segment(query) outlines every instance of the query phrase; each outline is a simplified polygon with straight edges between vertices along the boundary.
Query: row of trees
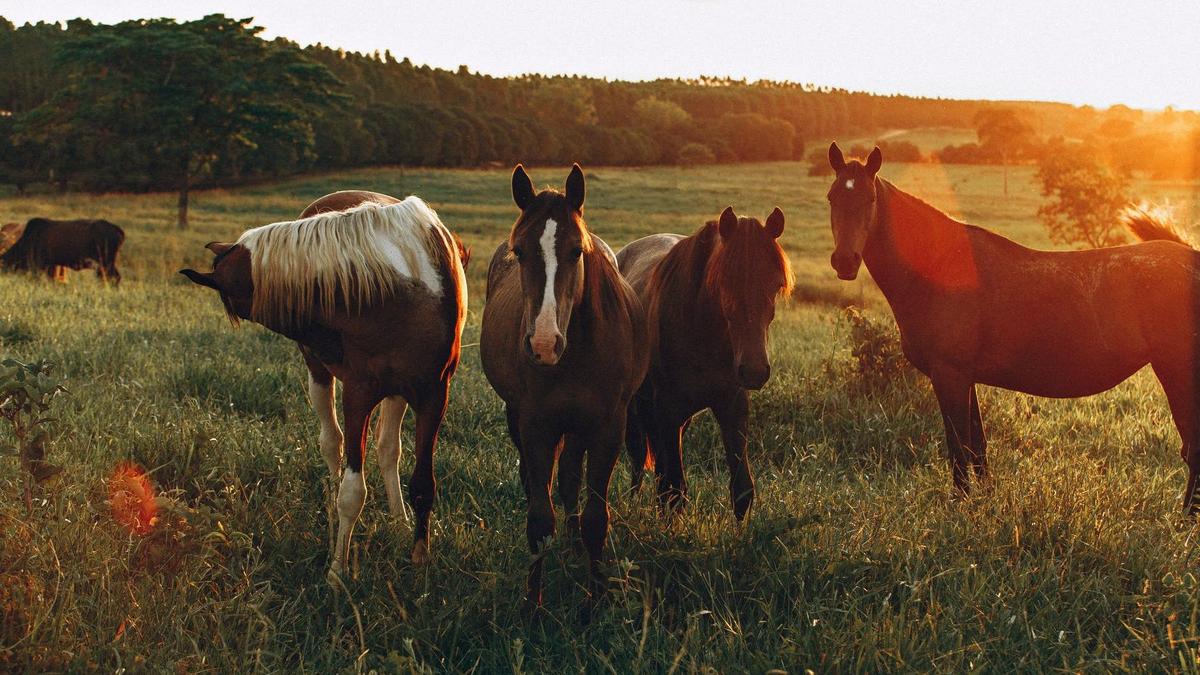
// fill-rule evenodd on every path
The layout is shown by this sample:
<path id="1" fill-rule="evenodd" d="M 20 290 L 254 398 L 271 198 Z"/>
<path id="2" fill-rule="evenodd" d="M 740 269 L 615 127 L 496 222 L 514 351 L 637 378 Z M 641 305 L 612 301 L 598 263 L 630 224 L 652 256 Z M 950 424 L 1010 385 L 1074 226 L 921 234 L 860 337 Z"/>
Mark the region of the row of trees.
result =
<path id="1" fill-rule="evenodd" d="M 181 224 L 186 222 L 188 193 L 193 186 L 235 183 L 307 170 L 386 164 L 469 166 L 514 162 L 631 165 L 800 159 L 807 140 L 866 134 L 879 129 L 939 126 L 966 127 L 998 107 L 991 103 L 874 95 L 788 83 L 715 79 L 614 82 L 594 78 L 529 76 L 505 78 L 418 66 L 387 53 L 359 54 L 317 45 L 303 49 L 286 40 L 265 41 L 250 20 L 214 15 L 189 23 L 157 18 L 102 26 L 84 20 L 16 26 L 0 17 L 0 108 L 0 181 L 23 188 L 36 182 L 92 190 L 178 189 Z M 1020 109 L 1044 134 L 1068 127 L 1079 109 L 1055 104 L 1021 104 Z"/>

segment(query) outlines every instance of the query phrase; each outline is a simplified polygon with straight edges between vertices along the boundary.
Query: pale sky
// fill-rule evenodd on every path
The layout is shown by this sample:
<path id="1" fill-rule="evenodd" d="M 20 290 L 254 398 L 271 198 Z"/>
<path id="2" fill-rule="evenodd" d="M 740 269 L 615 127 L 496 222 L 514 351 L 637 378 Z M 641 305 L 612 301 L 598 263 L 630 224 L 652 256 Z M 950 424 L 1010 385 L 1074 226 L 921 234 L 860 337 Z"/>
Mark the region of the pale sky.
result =
<path id="1" fill-rule="evenodd" d="M 391 50 L 396 57 L 451 69 L 465 63 L 474 71 L 498 75 L 529 73 L 579 74 L 629 80 L 708 75 L 787 80 L 873 92 L 961 98 L 1054 100 L 1103 106 L 1121 102 L 1135 107 L 1200 109 L 1200 1 L 1084 1 L 1034 0 L 869 2 L 852 0 L 773 2 L 762 0 L 611 0 L 600 2 L 464 2 L 457 0 L 355 0 L 288 2 L 281 0 L 188 0 L 0 0 L 0 14 L 17 24 L 32 20 L 64 20 L 80 16 L 107 23 L 126 19 L 165 16 L 190 20 L 216 11 L 240 18 L 251 17 L 272 36 L 284 36 L 303 44 L 319 42 L 356 51 Z"/>

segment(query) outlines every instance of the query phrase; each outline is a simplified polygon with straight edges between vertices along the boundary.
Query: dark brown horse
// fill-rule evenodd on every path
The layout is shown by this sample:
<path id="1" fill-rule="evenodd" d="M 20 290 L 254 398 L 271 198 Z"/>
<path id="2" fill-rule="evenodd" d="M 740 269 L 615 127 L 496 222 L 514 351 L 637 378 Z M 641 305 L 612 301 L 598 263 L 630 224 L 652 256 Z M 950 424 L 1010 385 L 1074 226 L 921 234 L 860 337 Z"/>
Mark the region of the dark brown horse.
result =
<path id="1" fill-rule="evenodd" d="M 416 461 L 409 487 L 409 500 L 415 512 L 413 563 L 424 563 L 429 557 L 429 518 L 437 490 L 433 472 L 434 447 L 446 407 L 450 380 L 458 364 L 467 293 L 464 270 L 469 255 L 425 202 L 413 196 L 403 201 L 372 192 L 346 191 L 325 196 L 305 208 L 299 220 L 273 224 L 247 231 L 233 244 L 214 243 L 207 246 L 215 255 L 212 273 L 181 270 L 194 282 L 217 290 L 232 320 L 248 319 L 297 341 L 309 371 L 308 392 L 321 423 L 320 446 L 331 474 L 329 509 L 332 529 L 336 493 L 337 536 L 331 544 L 331 582 L 346 569 L 351 534 L 365 502 L 364 457 L 369 416 L 381 404 L 377 453 L 391 510 L 398 514 L 402 507 L 398 472 L 400 424 L 409 403 L 416 412 Z M 347 431 L 346 470 L 340 473 L 343 435 L 334 412 L 334 377 L 343 382 L 343 412 Z"/>
<path id="2" fill-rule="evenodd" d="M 828 194 L 835 248 L 830 261 L 840 279 L 853 280 L 863 262 L 887 299 L 899 327 L 903 351 L 910 362 L 931 379 L 943 418 L 954 486 L 967 493 L 972 469 L 977 479 L 988 478 L 986 443 L 975 387 L 984 384 L 1041 396 L 1064 398 L 1087 396 L 1112 388 L 1149 363 L 1165 392 L 1182 442 L 1181 453 L 1190 470 L 1183 505 L 1191 512 L 1200 464 L 1196 369 L 1200 255 L 1179 243 L 1163 241 L 1082 251 L 1050 252 L 1030 249 L 989 231 L 957 221 L 877 176 L 883 158 L 877 147 L 865 162 L 846 161 L 835 143 L 829 149 L 829 161 L 837 175 Z"/>
<path id="3" fill-rule="evenodd" d="M 90 219 L 72 220 L 52 220 L 44 218 L 34 218 L 29 220 L 12 246 L 0 251 L 0 267 L 31 271 L 43 271 L 56 280 L 65 281 L 65 269 L 80 270 L 94 267 L 97 278 L 119 285 L 121 278 L 117 265 L 118 255 L 125 238 L 124 230 L 105 220 Z"/>
<path id="4" fill-rule="evenodd" d="M 682 436 L 694 414 L 711 408 L 721 429 L 730 475 L 730 496 L 736 518 L 742 520 L 754 500 L 754 487 L 746 455 L 750 390 L 762 389 L 771 374 L 766 344 L 778 297 L 790 293 L 794 278 L 788 261 L 777 241 L 784 229 L 784 215 L 777 207 L 763 224 L 752 218 L 737 218 L 731 207 L 691 236 L 658 233 L 633 242 L 618 252 L 619 269 L 638 294 L 646 311 L 651 356 L 649 373 L 632 406 L 627 435 L 635 491 L 640 485 L 643 467 L 652 464 L 656 470 L 658 493 L 665 506 L 680 509 L 686 490 L 682 461 Z"/>
<path id="5" fill-rule="evenodd" d="M 505 403 L 509 432 L 520 458 L 520 472 L 527 499 L 527 539 L 533 555 L 528 578 L 528 601 L 534 607 L 541 604 L 542 546 L 555 531 L 555 515 L 550 496 L 550 484 L 560 450 L 566 445 L 559 472 L 559 492 L 572 525 L 578 523 L 590 560 L 588 590 L 595 601 L 605 588 L 600 564 L 609 521 L 608 489 L 625 431 L 627 406 L 646 371 L 645 328 L 639 301 L 618 272 L 611 248 L 589 231 L 582 216 L 586 183 L 581 169 L 575 164 L 566 182 L 565 195 L 551 189 L 536 193 L 526 172 L 519 164 L 511 177 L 513 197 L 521 212 L 507 240 L 497 248 L 490 264 L 480 346 L 485 375 Z M 580 463 L 587 454 L 587 500 L 581 519 L 576 513 L 580 480 Z"/>

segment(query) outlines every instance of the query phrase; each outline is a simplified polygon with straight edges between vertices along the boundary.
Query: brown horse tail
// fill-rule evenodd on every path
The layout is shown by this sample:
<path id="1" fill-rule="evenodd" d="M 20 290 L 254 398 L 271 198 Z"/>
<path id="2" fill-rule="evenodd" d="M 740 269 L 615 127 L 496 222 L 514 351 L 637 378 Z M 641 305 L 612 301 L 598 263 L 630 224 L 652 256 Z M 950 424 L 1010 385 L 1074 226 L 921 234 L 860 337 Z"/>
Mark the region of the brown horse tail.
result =
<path id="1" fill-rule="evenodd" d="M 1142 204 L 1140 205 L 1127 207 L 1122 214 L 1122 218 L 1128 230 L 1140 241 L 1151 241 L 1162 240 L 1175 242 L 1192 248 L 1196 248 L 1193 242 L 1189 241 L 1171 220 L 1169 209 Z"/>

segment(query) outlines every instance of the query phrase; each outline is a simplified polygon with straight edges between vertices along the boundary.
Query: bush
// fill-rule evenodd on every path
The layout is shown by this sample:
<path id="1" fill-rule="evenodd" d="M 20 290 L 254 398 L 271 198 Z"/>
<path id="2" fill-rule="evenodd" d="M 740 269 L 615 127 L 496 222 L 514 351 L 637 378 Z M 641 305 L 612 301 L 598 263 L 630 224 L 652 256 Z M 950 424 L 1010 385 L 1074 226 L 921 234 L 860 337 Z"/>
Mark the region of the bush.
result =
<path id="1" fill-rule="evenodd" d="M 872 387 L 881 385 L 897 377 L 912 373 L 913 369 L 904 355 L 901 347 L 899 333 L 893 321 L 875 319 L 855 307 L 847 307 L 842 315 L 849 327 L 851 354 L 853 361 L 854 374 L 860 383 Z"/>
<path id="2" fill-rule="evenodd" d="M 677 156 L 677 164 L 684 166 L 690 166 L 712 164 L 716 162 L 716 157 L 712 150 L 702 143 L 692 142 L 686 144 L 679 149 Z"/>

